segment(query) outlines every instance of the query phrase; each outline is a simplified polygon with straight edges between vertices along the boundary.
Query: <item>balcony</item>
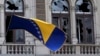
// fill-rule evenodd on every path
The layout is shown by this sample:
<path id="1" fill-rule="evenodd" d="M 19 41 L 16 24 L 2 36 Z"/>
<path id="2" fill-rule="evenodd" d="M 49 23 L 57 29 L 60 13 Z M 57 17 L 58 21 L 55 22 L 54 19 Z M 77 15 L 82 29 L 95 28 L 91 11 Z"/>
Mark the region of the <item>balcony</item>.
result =
<path id="1" fill-rule="evenodd" d="M 57 56 L 100 56 L 100 45 L 96 45 L 88 44 L 90 45 L 84 44 L 80 45 L 64 45 L 63 48 L 62 48 L 56 52 L 51 52 L 52 55 Z"/>
<path id="2" fill-rule="evenodd" d="M 2 44 L 4 45 L 0 45 L 0 56 L 7 56 L 5 55 L 10 56 L 33 56 L 34 55 L 35 56 L 35 51 L 34 53 L 35 49 L 34 51 L 35 47 L 35 45 L 31 45 L 19 44 Z"/>
<path id="3" fill-rule="evenodd" d="M 69 45 L 63 45 L 63 47 L 59 50 L 56 52 L 54 52 L 47 50 L 51 53 L 44 55 L 42 54 L 38 55 L 36 52 L 37 49 L 35 48 L 38 47 L 44 47 L 42 45 L 38 45 L 38 46 L 37 45 L 33 45 L 19 44 L 4 44 L 0 45 L 0 56 L 96 56 L 100 56 L 100 45 L 73 45 L 67 44 Z M 47 52 L 43 50 L 41 50 L 44 52 Z"/>

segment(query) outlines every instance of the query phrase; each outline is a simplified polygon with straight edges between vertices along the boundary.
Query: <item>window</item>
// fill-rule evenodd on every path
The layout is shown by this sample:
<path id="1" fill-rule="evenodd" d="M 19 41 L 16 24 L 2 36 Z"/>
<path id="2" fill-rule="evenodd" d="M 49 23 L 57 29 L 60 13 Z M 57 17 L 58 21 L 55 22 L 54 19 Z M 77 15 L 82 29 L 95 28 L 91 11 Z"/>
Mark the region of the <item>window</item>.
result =
<path id="1" fill-rule="evenodd" d="M 24 31 L 20 29 L 12 30 L 10 30 L 8 31 L 9 24 L 12 16 L 14 14 L 22 16 L 24 16 L 24 8 L 23 10 L 24 5 L 23 4 L 23 0 L 5 0 L 5 14 L 6 28 L 6 42 L 9 43 L 24 43 L 25 42 Z"/>
<path id="2" fill-rule="evenodd" d="M 68 4 L 66 0 L 54 0 L 52 3 L 52 11 L 68 11 Z"/>
<path id="3" fill-rule="evenodd" d="M 76 12 L 92 12 L 92 6 L 90 1 L 88 0 L 77 0 L 76 5 Z"/>
<path id="4" fill-rule="evenodd" d="M 67 0 L 53 0 L 52 3 L 52 23 L 56 25 L 58 27 L 65 32 L 67 37 L 65 38 L 67 38 L 66 43 L 71 43 L 71 35 L 70 37 L 71 33 L 70 23 L 70 19 L 69 15 L 70 17 L 69 12 L 69 5 Z"/>
<path id="5" fill-rule="evenodd" d="M 6 12 L 13 12 L 14 9 L 15 11 L 16 12 L 23 12 L 23 1 L 21 0 L 6 0 L 5 7 Z"/>
<path id="6" fill-rule="evenodd" d="M 87 43 L 85 44 L 91 44 L 95 42 L 94 39 L 94 29 L 93 31 L 94 27 L 93 24 L 94 26 L 93 21 L 93 9 L 92 4 L 90 0 L 77 0 L 76 3 L 76 23 L 77 29 L 76 27 L 77 33 L 78 44 L 79 43 L 85 43 L 83 44 Z"/>

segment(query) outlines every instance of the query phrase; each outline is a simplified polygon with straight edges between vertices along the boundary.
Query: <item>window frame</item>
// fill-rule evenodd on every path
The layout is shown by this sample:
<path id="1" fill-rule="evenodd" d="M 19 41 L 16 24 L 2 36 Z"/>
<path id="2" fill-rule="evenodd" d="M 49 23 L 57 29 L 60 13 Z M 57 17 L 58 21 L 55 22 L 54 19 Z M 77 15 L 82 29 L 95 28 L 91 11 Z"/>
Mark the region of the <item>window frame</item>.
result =
<path id="1" fill-rule="evenodd" d="M 68 11 L 52 11 L 52 8 L 51 8 L 51 16 L 52 16 L 52 20 L 53 20 L 53 17 L 61 17 L 57 19 L 61 22 L 61 19 L 60 18 L 62 18 L 62 17 L 67 17 L 69 21 L 69 25 L 70 26 L 69 29 L 70 29 L 68 36 L 69 35 L 69 39 L 68 40 L 69 42 L 65 42 L 65 44 L 71 44 L 72 43 L 72 40 L 71 40 L 71 19 L 70 19 L 70 4 L 69 4 L 69 0 L 66 0 L 67 3 L 68 3 Z M 51 6 L 52 6 L 52 3 L 51 3 Z M 62 25 L 58 23 L 59 25 Z M 61 28 L 58 26 L 58 28 Z M 55 1 L 53 0 L 52 2 Z M 52 22 L 53 23 L 53 21 Z M 67 16 L 68 16 L 68 17 Z M 66 37 L 67 37 L 67 36 Z"/>
<path id="2" fill-rule="evenodd" d="M 24 16 L 24 1 L 22 0 L 22 12 L 16 12 L 13 10 L 13 12 L 8 12 L 8 11 L 7 12 L 5 7 L 6 7 L 6 2 L 7 0 L 4 1 L 4 15 L 6 16 L 4 18 L 5 18 L 5 23 L 6 23 L 6 18 L 7 16 L 12 16 L 12 15 L 20 15 L 20 16 Z M 12 39 L 13 41 L 12 42 L 8 42 L 6 41 L 6 43 L 17 43 L 17 44 L 22 44 L 22 43 L 25 43 L 25 33 L 24 33 L 24 30 L 22 30 L 23 31 L 24 42 L 18 42 L 16 40 L 14 37 L 17 37 L 15 35 L 16 34 L 16 30 L 18 30 L 18 29 L 16 29 L 12 31 L 13 32 L 13 35 L 12 35 L 13 37 L 12 37 L 13 39 Z M 6 29 L 6 24 L 5 24 L 5 29 Z M 6 32 L 6 36 L 8 31 L 6 32 L 6 30 L 5 31 Z M 20 30 L 20 29 L 19 29 Z M 6 38 L 7 38 L 7 37 Z"/>
<path id="3" fill-rule="evenodd" d="M 94 17 L 93 12 L 93 6 L 91 0 L 89 0 L 91 7 L 92 8 L 90 12 L 77 12 L 75 9 L 75 13 L 76 19 L 77 20 L 77 18 L 81 18 L 83 19 L 80 19 L 84 21 L 86 17 L 87 18 L 90 18 L 92 21 L 92 27 L 91 25 L 92 29 L 92 42 L 90 43 L 88 41 L 85 35 L 86 35 L 86 29 L 85 31 L 86 26 L 84 26 L 83 31 L 84 31 L 83 36 L 84 34 L 83 39 L 84 37 L 83 41 L 85 42 L 81 43 L 83 42 L 80 42 L 79 38 L 78 40 L 78 44 L 93 44 L 95 43 L 94 32 L 94 20 L 93 15 Z M 77 21 L 76 22 L 76 34 L 78 35 L 77 31 L 77 26 L 78 28 L 77 24 Z M 82 23 L 84 24 L 86 23 Z M 78 37 L 77 35 L 77 39 Z M 77 1 L 76 0 L 76 2 L 77 2 Z M 76 4 L 76 3 L 75 2 L 75 4 Z M 78 31 L 79 31 L 79 30 L 78 29 Z M 85 38 L 86 38 L 86 39 L 85 40 Z"/>

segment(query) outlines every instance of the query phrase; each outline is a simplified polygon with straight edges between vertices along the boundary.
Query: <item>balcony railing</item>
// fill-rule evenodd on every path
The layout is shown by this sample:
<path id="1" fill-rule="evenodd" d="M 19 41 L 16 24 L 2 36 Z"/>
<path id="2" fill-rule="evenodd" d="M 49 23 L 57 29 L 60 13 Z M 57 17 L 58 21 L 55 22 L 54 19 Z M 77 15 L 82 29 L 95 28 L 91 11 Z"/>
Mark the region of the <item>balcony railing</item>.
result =
<path id="1" fill-rule="evenodd" d="M 86 45 L 85 43 L 84 45 L 72 45 L 72 44 L 66 44 L 66 45 L 63 45 L 63 47 L 57 51 L 55 52 L 52 52 L 52 51 L 48 55 L 52 55 L 53 56 L 53 55 L 56 56 L 57 55 L 57 56 L 60 55 L 60 56 L 63 56 L 64 55 L 66 56 L 66 53 L 67 55 L 71 55 L 72 56 L 76 55 L 77 56 L 77 55 L 88 55 L 89 56 L 90 55 L 91 56 L 92 55 L 93 56 L 94 55 L 94 56 L 100 56 L 100 45 L 92 45 L 92 44 Z M 31 54 L 31 55 L 34 55 L 35 56 L 39 54 L 36 53 L 36 48 L 37 46 L 36 45 L 26 45 L 26 44 L 2 44 L 2 45 L 0 45 L 0 55 L 2 55 L 2 54 L 7 54 L 7 55 L 16 55 L 17 54 L 17 55 L 20 55 L 21 54 L 21 55 L 25 55 L 28 54 L 29 55 Z M 45 53 L 46 51 L 43 50 Z M 39 45 L 41 47 L 41 45 Z M 49 49 L 48 50 L 49 51 Z M 43 47 L 43 46 L 42 46 Z M 46 55 L 47 55 L 47 54 Z"/>
<path id="2" fill-rule="evenodd" d="M 59 55 L 64 54 L 83 54 L 81 55 L 86 54 L 94 54 L 98 55 L 99 54 L 100 56 L 100 45 L 94 45 L 90 44 L 86 45 L 88 44 L 85 44 L 81 45 L 64 45 L 61 49 L 56 52 L 51 52 L 51 54 L 56 55 L 61 54 Z"/>
<path id="3" fill-rule="evenodd" d="M 0 45 L 0 54 L 34 54 L 35 49 L 34 51 L 35 48 L 35 45 L 31 45 L 21 44 L 3 44 L 5 45 Z"/>

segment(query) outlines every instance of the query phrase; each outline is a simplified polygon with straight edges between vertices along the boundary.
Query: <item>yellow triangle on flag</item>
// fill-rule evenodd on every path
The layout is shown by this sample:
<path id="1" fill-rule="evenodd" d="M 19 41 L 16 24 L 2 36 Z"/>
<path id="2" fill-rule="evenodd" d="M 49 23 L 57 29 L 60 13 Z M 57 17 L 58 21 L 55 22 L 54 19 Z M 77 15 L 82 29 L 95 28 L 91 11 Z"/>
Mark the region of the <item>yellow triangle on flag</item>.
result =
<path id="1" fill-rule="evenodd" d="M 37 24 L 41 31 L 41 33 L 43 37 L 44 43 L 46 43 L 51 35 L 55 27 L 53 24 L 50 24 L 41 20 L 37 19 L 33 19 Z"/>

